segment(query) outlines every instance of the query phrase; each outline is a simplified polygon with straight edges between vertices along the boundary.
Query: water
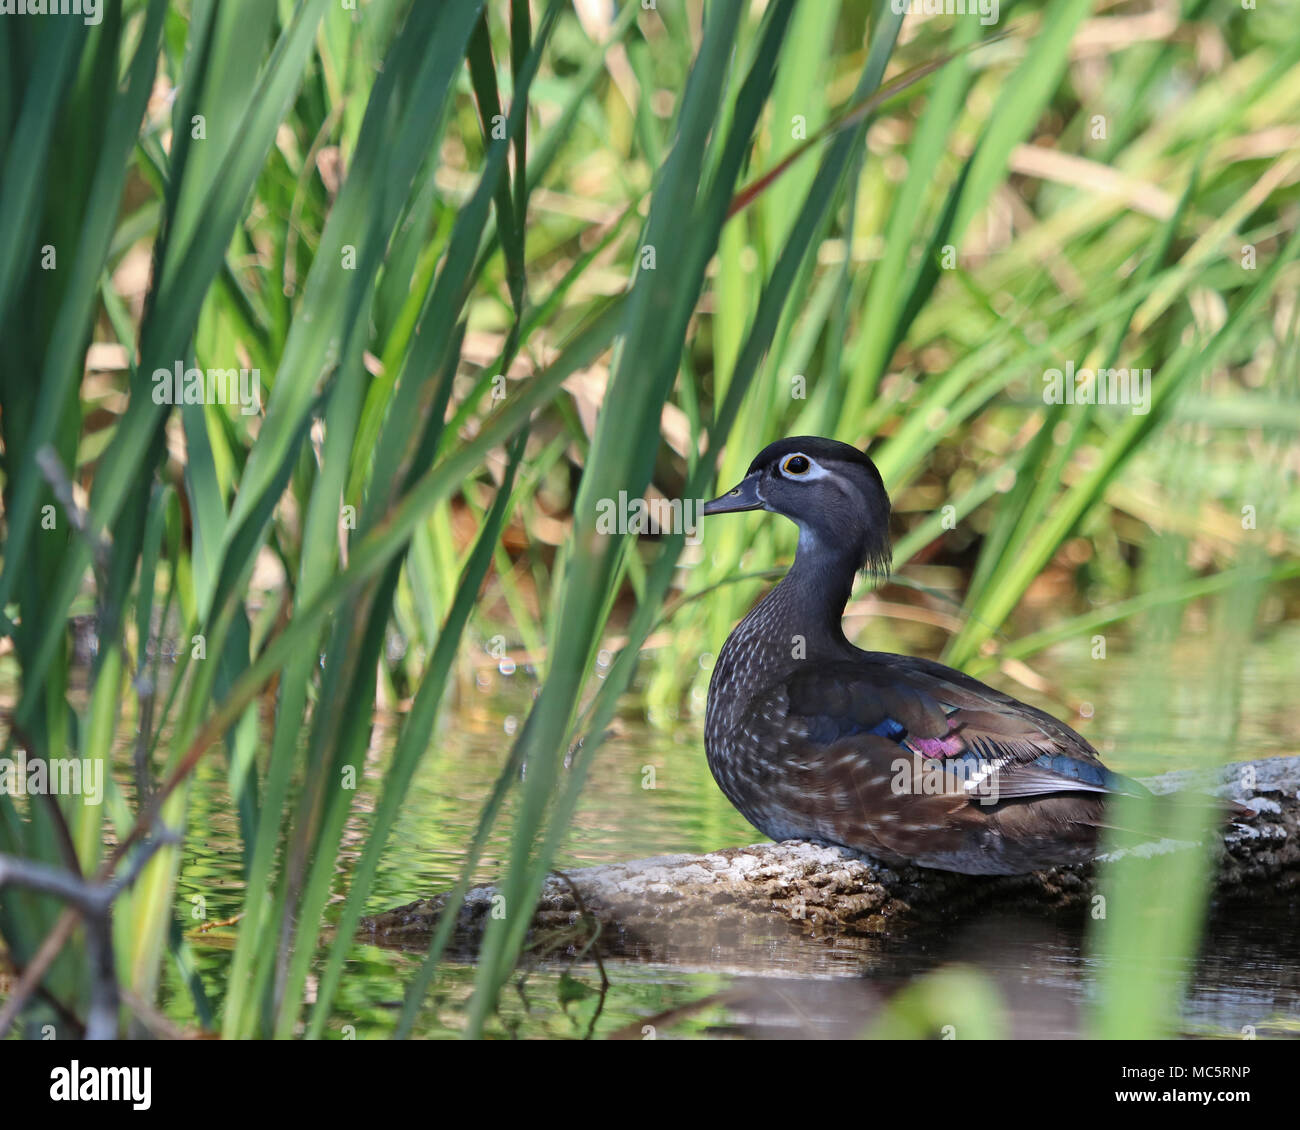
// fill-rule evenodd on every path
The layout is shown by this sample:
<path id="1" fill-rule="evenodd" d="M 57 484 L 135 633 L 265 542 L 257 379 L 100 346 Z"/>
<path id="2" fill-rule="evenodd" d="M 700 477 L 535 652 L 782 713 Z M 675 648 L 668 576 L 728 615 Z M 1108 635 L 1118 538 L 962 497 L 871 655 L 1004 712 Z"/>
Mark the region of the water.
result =
<path id="1" fill-rule="evenodd" d="M 493 1033 L 526 1037 L 851 1036 L 879 1021 L 888 1002 L 923 975 L 950 968 L 975 969 L 990 994 L 986 1034 L 1047 1038 L 1082 1035 L 1098 974 L 1082 921 L 1008 917 L 995 911 L 884 939 L 812 939 L 774 922 L 772 935 L 704 953 L 654 945 L 606 958 L 607 992 L 592 961 L 564 953 L 527 964 L 506 993 Z M 579 813 L 557 866 L 567 868 L 676 852 L 699 852 L 761 840 L 716 790 L 704 762 L 698 720 L 687 718 L 664 730 L 626 719 L 595 760 Z M 533 689 L 525 672 L 482 678 L 450 708 L 393 832 L 367 910 L 374 913 L 451 886 L 459 874 L 481 803 L 505 760 L 514 729 L 526 713 Z M 1218 677 L 1216 650 L 1207 638 L 1179 645 L 1175 668 L 1165 672 L 1166 701 L 1154 710 L 1144 688 L 1148 657 L 1129 652 L 1099 663 L 1067 650 L 1033 663 L 1048 687 L 1070 687 L 1068 698 L 996 678 L 997 684 L 1072 721 L 1120 771 L 1144 775 L 1184 766 L 1202 739 L 1205 684 Z M 1196 961 L 1176 971 L 1188 984 L 1181 1025 L 1187 1035 L 1300 1035 L 1300 964 L 1293 940 L 1300 931 L 1300 902 L 1231 912 L 1215 922 Z M 212 759 L 201 768 L 179 882 L 178 907 L 187 908 L 201 895 L 209 922 L 235 914 L 242 897 L 241 857 L 236 821 L 225 798 L 224 768 Z M 1288 706 L 1295 682 L 1300 627 L 1287 627 L 1253 646 L 1241 683 L 1237 759 L 1293 754 L 1300 750 L 1300 723 Z M 352 948 L 329 1033 L 379 1039 L 391 1032 L 421 954 L 358 942 Z M 415 1032 L 426 1037 L 454 1034 L 463 1024 L 474 968 L 450 962 Z M 229 963 L 235 930 L 219 926 L 205 933 L 187 932 L 201 975 L 216 998 Z M 338 866 L 346 874 L 365 841 L 367 816 L 389 747 L 376 740 Z M 489 882 L 500 873 L 508 847 L 508 810 L 475 872 L 476 881 Z M 165 1010 L 177 1020 L 193 1020 L 192 1003 L 169 968 Z M 1069 703 L 1097 703 L 1092 717 L 1073 716 Z"/>

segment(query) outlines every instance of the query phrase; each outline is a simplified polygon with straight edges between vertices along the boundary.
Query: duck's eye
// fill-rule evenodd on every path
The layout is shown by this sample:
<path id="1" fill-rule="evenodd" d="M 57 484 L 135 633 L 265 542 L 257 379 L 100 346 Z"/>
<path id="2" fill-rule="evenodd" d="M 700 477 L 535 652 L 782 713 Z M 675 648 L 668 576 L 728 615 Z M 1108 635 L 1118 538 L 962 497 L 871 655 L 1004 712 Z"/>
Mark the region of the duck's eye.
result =
<path id="1" fill-rule="evenodd" d="M 810 470 L 811 464 L 809 459 L 805 456 L 800 454 L 796 454 L 789 457 L 785 460 L 782 466 L 783 471 L 792 475 L 804 475 Z"/>

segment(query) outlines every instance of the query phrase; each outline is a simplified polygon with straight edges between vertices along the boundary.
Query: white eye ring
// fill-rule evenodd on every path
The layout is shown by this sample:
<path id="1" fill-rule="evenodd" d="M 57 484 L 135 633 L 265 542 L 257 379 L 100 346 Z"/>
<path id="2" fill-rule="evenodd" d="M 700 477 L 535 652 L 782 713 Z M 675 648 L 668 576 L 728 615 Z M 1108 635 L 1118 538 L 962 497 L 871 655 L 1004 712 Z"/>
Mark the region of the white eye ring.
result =
<path id="1" fill-rule="evenodd" d="M 778 470 L 783 477 L 794 480 L 801 480 L 818 479 L 828 477 L 828 472 L 814 460 L 801 452 L 793 452 L 782 460 L 778 466 Z M 805 459 L 808 465 L 807 469 L 800 471 L 787 470 L 788 464 L 796 458 Z"/>

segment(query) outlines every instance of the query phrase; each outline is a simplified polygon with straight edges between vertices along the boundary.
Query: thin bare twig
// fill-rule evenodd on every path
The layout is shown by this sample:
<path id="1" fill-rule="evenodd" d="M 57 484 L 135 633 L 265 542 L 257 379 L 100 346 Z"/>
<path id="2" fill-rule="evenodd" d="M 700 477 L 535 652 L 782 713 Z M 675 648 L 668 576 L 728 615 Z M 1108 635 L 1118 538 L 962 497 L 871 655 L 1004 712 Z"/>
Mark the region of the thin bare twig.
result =
<path id="1" fill-rule="evenodd" d="M 566 884 L 573 896 L 581 918 L 592 926 L 592 933 L 586 944 L 575 958 L 575 962 L 590 952 L 597 967 L 602 982 L 597 1006 L 591 1018 L 585 1038 L 590 1039 L 594 1032 L 596 1024 L 602 1012 L 611 984 L 600 952 L 596 945 L 603 930 L 603 925 L 587 910 L 580 891 L 577 886 L 565 872 L 553 868 L 552 872 Z"/>
<path id="2" fill-rule="evenodd" d="M 84 540 L 90 548 L 97 572 L 104 573 L 111 555 L 111 544 L 107 536 L 92 529 L 88 514 L 75 500 L 71 480 L 54 448 L 48 444 L 41 447 L 35 454 L 35 461 L 56 499 L 63 508 L 74 531 Z"/>
<path id="3" fill-rule="evenodd" d="M 85 1028 L 86 1038 L 112 1038 L 116 1033 L 119 995 L 112 944 L 110 909 L 118 895 L 137 880 L 144 867 L 162 846 L 181 842 L 178 833 L 159 824 L 153 836 L 142 845 L 121 875 L 91 880 L 41 862 L 0 854 L 0 889 L 12 883 L 58 897 L 67 905 L 20 976 L 16 986 L 0 1012 L 0 1038 L 4 1035 L 40 984 L 80 918 L 84 923 L 92 970 L 91 1005 Z"/>

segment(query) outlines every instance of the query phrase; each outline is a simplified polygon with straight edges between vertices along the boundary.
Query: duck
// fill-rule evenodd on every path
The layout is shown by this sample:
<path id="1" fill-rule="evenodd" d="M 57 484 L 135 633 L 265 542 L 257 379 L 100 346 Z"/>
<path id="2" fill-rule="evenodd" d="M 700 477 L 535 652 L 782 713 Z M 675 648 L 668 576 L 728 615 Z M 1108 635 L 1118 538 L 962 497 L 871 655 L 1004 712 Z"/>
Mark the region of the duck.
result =
<path id="1" fill-rule="evenodd" d="M 841 620 L 859 570 L 885 578 L 891 565 L 890 500 L 874 461 L 852 445 L 823 437 L 799 436 L 776 441 L 760 451 L 737 486 L 702 506 L 704 516 L 763 510 L 783 515 L 798 526 L 797 554 L 787 573 L 734 628 L 715 660 L 708 691 L 704 735 L 707 763 L 721 791 L 748 821 L 773 840 L 800 840 L 846 848 L 893 867 L 908 865 L 972 875 L 1016 875 L 1094 859 L 1107 805 L 1118 795 L 1150 796 L 1145 786 L 1107 768 L 1090 743 L 1061 720 L 935 660 L 859 649 L 845 637 Z"/>

